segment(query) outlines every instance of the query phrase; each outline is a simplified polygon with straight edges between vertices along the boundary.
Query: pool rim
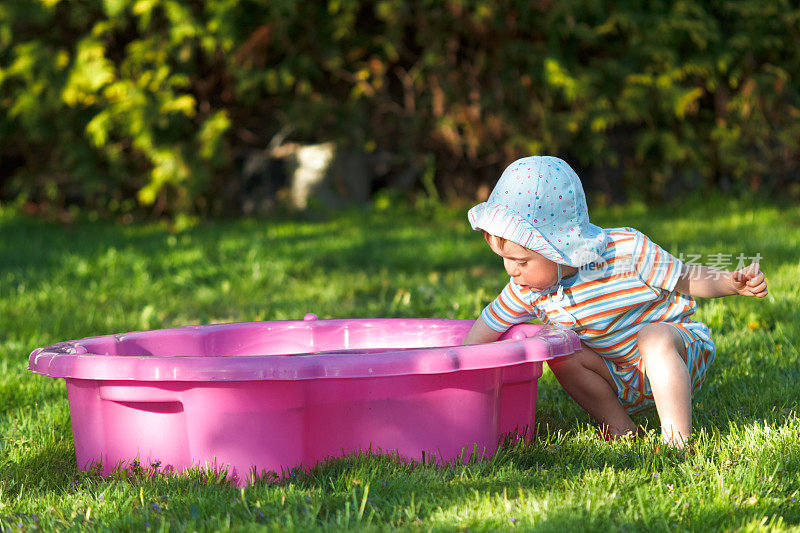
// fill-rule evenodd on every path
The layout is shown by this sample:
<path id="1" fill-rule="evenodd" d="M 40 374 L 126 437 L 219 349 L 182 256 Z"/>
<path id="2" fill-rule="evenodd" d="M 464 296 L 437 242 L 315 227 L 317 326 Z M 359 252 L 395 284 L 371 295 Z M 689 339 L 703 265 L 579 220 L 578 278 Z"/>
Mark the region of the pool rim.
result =
<path id="1" fill-rule="evenodd" d="M 137 336 L 174 334 L 201 335 L 240 328 L 262 327 L 271 332 L 276 328 L 313 333 L 315 328 L 346 328 L 350 325 L 390 328 L 406 327 L 461 328 L 465 335 L 474 320 L 422 318 L 356 318 L 243 322 L 183 326 L 90 337 L 57 343 L 35 349 L 30 355 L 28 369 L 35 373 L 56 378 L 155 382 L 282 381 L 351 378 L 370 378 L 396 376 L 442 374 L 458 371 L 508 367 L 525 363 L 538 362 L 570 354 L 580 349 L 580 341 L 575 331 L 536 324 L 513 325 L 496 343 L 399 349 L 393 348 L 366 354 L 350 349 L 335 350 L 320 354 L 296 355 L 141 355 L 113 355 L 90 353 L 85 345 L 113 339 L 117 342 L 129 341 Z"/>

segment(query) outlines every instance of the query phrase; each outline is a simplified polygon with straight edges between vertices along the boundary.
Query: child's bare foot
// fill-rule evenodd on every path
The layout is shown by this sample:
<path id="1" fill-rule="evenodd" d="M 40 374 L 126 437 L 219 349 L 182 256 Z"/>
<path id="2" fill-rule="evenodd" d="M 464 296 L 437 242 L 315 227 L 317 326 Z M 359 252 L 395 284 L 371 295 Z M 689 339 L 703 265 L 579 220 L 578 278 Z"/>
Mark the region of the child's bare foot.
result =
<path id="1" fill-rule="evenodd" d="M 662 427 L 660 442 L 665 446 L 675 450 L 680 450 L 690 446 L 689 437 L 677 432 L 672 428 L 666 428 Z"/>
<path id="2" fill-rule="evenodd" d="M 674 446 L 673 443 L 668 443 L 662 440 L 654 444 L 652 450 L 654 454 L 659 455 L 669 453 L 675 454 L 679 457 L 694 456 L 695 452 L 691 444 L 692 443 L 685 443 L 680 447 Z"/>

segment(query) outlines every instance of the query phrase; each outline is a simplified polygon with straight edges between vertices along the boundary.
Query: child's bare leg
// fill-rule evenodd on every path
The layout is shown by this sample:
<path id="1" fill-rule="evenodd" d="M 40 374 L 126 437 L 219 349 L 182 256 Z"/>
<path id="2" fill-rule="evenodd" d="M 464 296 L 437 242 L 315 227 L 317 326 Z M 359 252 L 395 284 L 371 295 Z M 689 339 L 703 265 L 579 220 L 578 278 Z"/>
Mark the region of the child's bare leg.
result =
<path id="1" fill-rule="evenodd" d="M 653 323 L 645 326 L 640 330 L 637 341 L 643 365 L 649 380 L 662 428 L 662 441 L 677 448 L 682 448 L 686 445 L 691 434 L 692 418 L 691 391 L 691 379 L 686 363 L 686 348 L 681 335 L 670 325 L 663 323 Z"/>
<path id="2" fill-rule="evenodd" d="M 549 360 L 548 364 L 561 385 L 574 400 L 596 420 L 607 427 L 607 431 L 613 436 L 632 435 L 636 433 L 636 426 L 620 404 L 617 393 L 617 389 L 609 370 L 602 358 L 589 348 L 582 344 L 582 349 L 570 355 Z"/>

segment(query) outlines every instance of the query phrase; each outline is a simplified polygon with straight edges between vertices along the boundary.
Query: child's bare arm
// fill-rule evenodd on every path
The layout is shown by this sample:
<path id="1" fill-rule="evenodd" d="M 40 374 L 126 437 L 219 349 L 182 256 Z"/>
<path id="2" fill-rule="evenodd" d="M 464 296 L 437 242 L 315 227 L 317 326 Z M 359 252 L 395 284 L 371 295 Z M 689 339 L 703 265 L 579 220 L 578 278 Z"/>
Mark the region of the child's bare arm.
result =
<path id="1" fill-rule="evenodd" d="M 502 333 L 495 331 L 487 325 L 480 316 L 475 322 L 466 337 L 461 343 L 465 345 L 470 344 L 478 344 L 496 341 L 500 337 Z"/>
<path id="2" fill-rule="evenodd" d="M 676 286 L 678 292 L 689 295 L 693 297 L 712 298 L 739 294 L 744 296 L 763 297 L 768 294 L 767 283 L 765 276 L 761 271 L 758 263 L 753 263 L 743 269 L 732 272 L 701 266 L 685 266 Z"/>

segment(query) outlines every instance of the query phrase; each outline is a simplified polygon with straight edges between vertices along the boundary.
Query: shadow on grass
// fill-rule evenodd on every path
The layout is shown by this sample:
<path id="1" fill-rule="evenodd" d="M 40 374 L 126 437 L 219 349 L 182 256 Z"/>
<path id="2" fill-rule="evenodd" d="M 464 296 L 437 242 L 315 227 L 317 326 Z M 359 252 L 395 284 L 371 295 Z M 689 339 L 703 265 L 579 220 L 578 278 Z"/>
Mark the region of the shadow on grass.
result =
<path id="1" fill-rule="evenodd" d="M 425 217 L 408 209 L 388 212 L 365 212 L 350 211 L 332 214 L 326 220 L 310 220 L 306 218 L 250 220 L 207 224 L 186 230 L 178 235 L 190 237 L 210 261 L 231 261 L 219 251 L 220 238 L 231 234 L 253 245 L 268 245 L 288 239 L 299 250 L 312 254 L 314 263 L 346 269 L 373 269 L 379 267 L 416 272 L 463 267 L 466 261 L 475 261 L 480 265 L 494 265 L 492 254 L 478 252 L 484 246 L 479 233 L 470 230 L 466 218 L 447 220 Z M 172 234 L 163 226 L 122 226 L 106 223 L 77 223 L 69 228 L 21 216 L 15 216 L 0 222 L 0 262 L 9 269 L 43 278 L 64 267 L 60 261 L 67 253 L 90 257 L 112 248 L 130 247 L 144 254 L 154 254 L 167 249 L 166 241 Z M 796 260 L 796 247 L 790 238 L 779 241 L 766 238 L 746 220 L 725 223 L 724 227 L 714 223 L 725 210 L 724 202 L 717 211 L 700 205 L 676 212 L 665 207 L 639 212 L 602 213 L 601 217 L 606 226 L 628 225 L 661 236 L 660 244 L 678 243 L 685 253 L 706 249 L 714 253 L 739 253 L 752 249 L 761 253 L 765 260 L 773 264 Z M 703 228 L 687 237 L 669 228 L 673 220 Z M 780 213 L 782 222 L 794 228 L 800 227 L 800 215 L 794 211 Z M 294 224 L 302 228 L 295 232 L 289 229 L 267 239 L 265 229 L 276 226 L 286 227 Z M 326 251 L 331 237 L 346 236 L 351 242 Z M 710 250 L 720 243 L 726 243 L 738 249 Z M 452 256 L 451 251 L 471 251 L 471 257 Z M 451 211 L 447 217 L 459 217 L 461 211 Z M 291 254 L 291 246 L 281 250 Z"/>
<path id="2" fill-rule="evenodd" d="M 443 239 L 448 246 L 455 240 L 479 249 L 482 245 L 479 235 L 460 225 L 434 220 L 420 220 L 406 210 L 395 213 L 377 212 L 341 212 L 329 220 L 285 219 L 269 219 L 211 223 L 188 229 L 177 235 L 178 239 L 188 237 L 195 246 L 199 246 L 209 260 L 228 262 L 232 260 L 219 251 L 220 239 L 231 235 L 254 246 L 269 247 L 276 243 L 288 243 L 280 249 L 293 257 L 310 253 L 315 263 L 347 269 L 376 266 L 423 271 L 456 265 L 463 266 L 463 257 L 442 258 L 431 252 Z M 0 261 L 9 268 L 46 279 L 48 273 L 63 269 L 62 258 L 69 254 L 90 257 L 113 248 L 131 248 L 145 254 L 154 254 L 168 249 L 167 240 L 174 235 L 165 228 L 153 226 L 121 226 L 105 223 L 78 223 L 70 228 L 20 216 L 0 222 Z M 287 229 L 269 237 L 265 234 L 268 229 L 277 226 Z M 343 246 L 332 246 L 332 237 L 338 245 L 345 238 L 350 240 Z M 484 261 L 489 262 L 491 254 L 480 254 Z M 300 229 L 292 231 L 290 225 L 295 225 Z"/>
<path id="3" fill-rule="evenodd" d="M 44 446 L 38 446 L 25 455 L 21 460 L 15 461 L 7 460 L 2 466 L 2 477 L 4 485 L 4 496 L 13 500 L 18 497 L 24 491 L 28 493 L 32 491 L 42 495 L 46 493 L 60 493 L 75 485 L 79 475 L 75 459 L 74 449 L 66 442 L 55 444 L 48 444 Z"/>

